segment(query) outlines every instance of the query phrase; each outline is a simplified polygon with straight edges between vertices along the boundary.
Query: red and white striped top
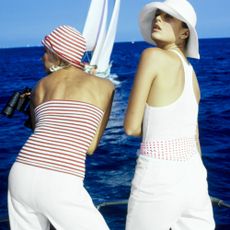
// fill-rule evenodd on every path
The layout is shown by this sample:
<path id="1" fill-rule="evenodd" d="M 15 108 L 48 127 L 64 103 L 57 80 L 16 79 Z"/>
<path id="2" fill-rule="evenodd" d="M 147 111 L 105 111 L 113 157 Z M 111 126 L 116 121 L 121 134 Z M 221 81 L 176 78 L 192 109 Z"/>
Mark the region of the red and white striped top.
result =
<path id="1" fill-rule="evenodd" d="M 36 127 L 34 132 L 30 137 L 22 148 L 16 160 L 18 162 L 34 166 L 70 174 L 84 178 L 85 172 L 85 160 L 87 151 L 95 135 L 95 134 L 103 115 L 103 111 L 94 105 L 83 102 L 70 100 L 51 100 L 41 104 L 35 108 Z"/>

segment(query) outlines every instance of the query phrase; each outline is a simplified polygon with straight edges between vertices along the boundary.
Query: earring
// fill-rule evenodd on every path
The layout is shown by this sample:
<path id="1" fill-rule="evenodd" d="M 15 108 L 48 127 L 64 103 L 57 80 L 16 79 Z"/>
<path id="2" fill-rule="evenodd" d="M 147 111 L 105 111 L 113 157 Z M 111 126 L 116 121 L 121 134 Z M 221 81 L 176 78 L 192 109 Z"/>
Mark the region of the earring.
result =
<path id="1" fill-rule="evenodd" d="M 55 72 L 59 70 L 64 68 L 64 66 L 56 66 L 54 65 L 49 68 L 50 72 Z"/>

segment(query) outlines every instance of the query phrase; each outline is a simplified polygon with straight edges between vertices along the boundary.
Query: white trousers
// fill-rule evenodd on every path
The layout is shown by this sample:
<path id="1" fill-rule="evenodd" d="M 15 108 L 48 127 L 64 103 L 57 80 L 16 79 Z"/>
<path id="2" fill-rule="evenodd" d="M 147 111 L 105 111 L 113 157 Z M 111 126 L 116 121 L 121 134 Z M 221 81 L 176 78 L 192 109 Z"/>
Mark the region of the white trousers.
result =
<path id="1" fill-rule="evenodd" d="M 8 203 L 8 207 L 11 230 L 48 230 L 51 222 L 54 227 L 58 230 L 107 230 L 109 229 L 102 216 L 94 206 L 90 196 L 84 188 L 82 179 L 75 176 L 70 175 L 27 165 L 19 163 L 14 163 L 9 176 Z"/>
<path id="2" fill-rule="evenodd" d="M 132 183 L 131 192 L 128 204 L 128 212 L 126 222 L 126 230 L 169 230 L 170 228 L 173 230 L 214 230 L 215 226 L 211 202 L 208 192 L 207 179 L 207 172 L 200 158 L 199 154 L 195 154 L 190 160 L 182 162 L 178 161 L 161 160 L 155 159 L 141 155 L 138 158 L 134 177 Z"/>

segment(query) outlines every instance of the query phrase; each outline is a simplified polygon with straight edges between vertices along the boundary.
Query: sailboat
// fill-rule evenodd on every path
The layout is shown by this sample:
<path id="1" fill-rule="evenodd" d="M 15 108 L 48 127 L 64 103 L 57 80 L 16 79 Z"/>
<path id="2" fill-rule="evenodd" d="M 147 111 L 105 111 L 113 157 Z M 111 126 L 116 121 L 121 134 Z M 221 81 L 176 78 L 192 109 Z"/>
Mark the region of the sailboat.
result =
<path id="1" fill-rule="evenodd" d="M 120 7 L 120 0 L 115 0 L 112 13 L 111 19 L 109 23 L 108 22 L 108 0 L 91 0 L 91 3 L 88 12 L 83 31 L 82 33 L 86 40 L 87 54 L 91 53 L 91 56 L 88 61 L 85 65 L 85 71 L 89 73 L 94 74 L 99 77 L 105 78 L 109 78 L 112 64 L 110 60 L 116 34 L 118 20 Z M 107 27 L 107 23 L 110 26 Z"/>

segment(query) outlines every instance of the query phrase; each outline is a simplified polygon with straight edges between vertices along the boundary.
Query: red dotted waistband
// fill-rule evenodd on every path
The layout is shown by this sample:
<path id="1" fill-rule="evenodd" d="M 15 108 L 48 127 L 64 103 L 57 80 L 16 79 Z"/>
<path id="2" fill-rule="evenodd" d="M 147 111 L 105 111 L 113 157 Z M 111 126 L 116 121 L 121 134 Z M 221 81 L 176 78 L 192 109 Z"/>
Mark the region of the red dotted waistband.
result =
<path id="1" fill-rule="evenodd" d="M 163 140 L 154 140 L 143 142 L 141 143 L 140 154 L 146 156 L 158 159 L 166 160 L 179 161 L 186 161 L 190 159 L 193 155 L 197 153 L 196 141 L 195 137 L 189 138 L 190 137 L 186 137 L 184 138 L 173 139 Z"/>

